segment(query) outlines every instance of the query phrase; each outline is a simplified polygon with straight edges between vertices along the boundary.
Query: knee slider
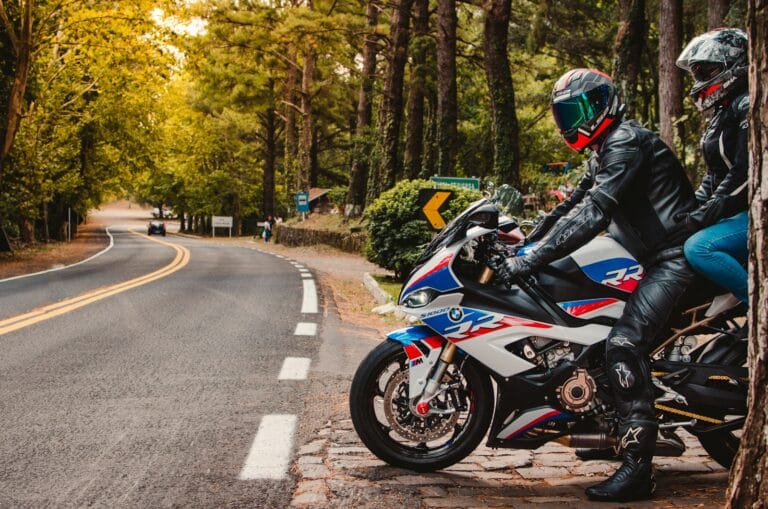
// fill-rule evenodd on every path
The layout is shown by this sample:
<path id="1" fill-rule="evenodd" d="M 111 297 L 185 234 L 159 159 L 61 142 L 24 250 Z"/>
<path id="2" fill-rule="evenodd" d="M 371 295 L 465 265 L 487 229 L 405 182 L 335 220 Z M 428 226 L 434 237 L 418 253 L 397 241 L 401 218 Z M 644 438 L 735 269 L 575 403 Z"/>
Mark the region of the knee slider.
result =
<path id="1" fill-rule="evenodd" d="M 617 389 L 628 392 L 632 392 L 637 387 L 639 374 L 629 362 L 620 361 L 612 364 L 609 368 L 609 377 L 613 386 Z"/>

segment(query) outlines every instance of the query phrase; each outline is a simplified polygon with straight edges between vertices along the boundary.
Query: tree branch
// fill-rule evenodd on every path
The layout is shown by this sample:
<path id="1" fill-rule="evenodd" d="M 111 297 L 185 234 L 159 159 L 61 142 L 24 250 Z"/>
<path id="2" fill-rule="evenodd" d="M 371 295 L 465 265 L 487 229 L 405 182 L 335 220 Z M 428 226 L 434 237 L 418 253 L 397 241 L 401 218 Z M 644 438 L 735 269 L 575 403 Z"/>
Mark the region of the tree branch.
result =
<path id="1" fill-rule="evenodd" d="M 281 100 L 282 103 L 294 109 L 298 113 L 303 115 L 304 113 L 302 109 L 298 106 L 286 100 Z M 285 120 L 284 116 L 283 119 Z"/>
<path id="2" fill-rule="evenodd" d="M 86 86 L 83 90 L 78 93 L 71 99 L 62 104 L 59 108 L 63 109 L 74 103 L 78 99 L 91 90 L 97 85 L 98 80 L 94 80 L 93 82 Z"/>
<path id="3" fill-rule="evenodd" d="M 18 56 L 19 54 L 19 42 L 14 27 L 9 18 L 6 11 L 2 0 L 0 0 L 0 19 L 5 27 L 7 33 L 12 45 L 15 55 Z"/>

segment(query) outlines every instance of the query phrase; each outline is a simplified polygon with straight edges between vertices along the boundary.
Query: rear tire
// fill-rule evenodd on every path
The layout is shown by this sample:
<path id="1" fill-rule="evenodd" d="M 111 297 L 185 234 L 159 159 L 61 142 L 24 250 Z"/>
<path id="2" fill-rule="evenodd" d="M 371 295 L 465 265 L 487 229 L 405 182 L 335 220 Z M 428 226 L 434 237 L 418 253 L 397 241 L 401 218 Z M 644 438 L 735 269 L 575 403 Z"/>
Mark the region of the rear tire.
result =
<path id="1" fill-rule="evenodd" d="M 735 434 L 741 431 L 740 430 L 724 431 L 716 433 L 703 434 L 697 435 L 699 442 L 709 455 L 718 463 L 726 469 L 730 469 L 740 446 L 740 435 Z M 746 328 L 741 328 L 733 333 L 737 342 L 728 347 L 726 354 L 720 361 L 723 365 L 734 366 L 745 366 L 747 361 L 746 336 Z"/>
<path id="2" fill-rule="evenodd" d="M 411 413 L 408 404 L 408 361 L 402 345 L 391 341 L 386 341 L 371 351 L 358 368 L 353 379 L 350 394 L 350 411 L 355 430 L 365 445 L 379 458 L 391 465 L 420 472 L 427 472 L 441 469 L 459 462 L 473 451 L 483 438 L 491 422 L 493 406 L 493 389 L 488 376 L 480 371 L 471 361 L 450 365 L 446 375 L 457 388 L 452 392 L 443 393 L 445 408 L 456 410 L 451 414 L 422 418 Z M 465 402 L 456 408 L 453 403 L 458 400 Z M 425 439 L 416 439 L 420 432 Z"/>
<path id="3" fill-rule="evenodd" d="M 726 469 L 730 469 L 740 446 L 740 438 L 731 431 L 708 434 L 703 434 L 697 437 L 701 445 L 714 460 Z"/>

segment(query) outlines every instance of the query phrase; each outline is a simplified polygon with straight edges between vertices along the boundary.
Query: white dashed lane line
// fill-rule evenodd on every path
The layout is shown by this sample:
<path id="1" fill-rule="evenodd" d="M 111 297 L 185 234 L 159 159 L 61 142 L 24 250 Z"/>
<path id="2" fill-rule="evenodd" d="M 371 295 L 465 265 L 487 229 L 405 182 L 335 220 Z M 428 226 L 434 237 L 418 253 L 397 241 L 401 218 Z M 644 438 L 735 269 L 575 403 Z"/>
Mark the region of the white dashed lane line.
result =
<path id="1" fill-rule="evenodd" d="M 317 325 L 318 324 L 314 323 L 301 322 L 297 324 L 294 335 L 299 336 L 312 336 L 316 335 L 317 331 Z"/>
<path id="2" fill-rule="evenodd" d="M 313 279 L 305 279 L 302 281 L 303 285 L 303 297 L 301 313 L 318 313 L 318 303 L 315 283 Z"/>
<path id="3" fill-rule="evenodd" d="M 284 362 L 277 380 L 305 380 L 307 377 L 311 362 L 310 358 L 287 357 Z"/>
<path id="4" fill-rule="evenodd" d="M 240 480 L 269 479 L 283 479 L 286 475 L 290 464 L 293 445 L 293 438 L 297 420 L 296 415 L 266 415 L 262 419 L 257 433 L 239 476 Z"/>
<path id="5" fill-rule="evenodd" d="M 297 420 L 297 415 L 267 415 L 262 418 L 257 433 L 239 476 L 240 480 L 271 479 L 276 480 L 285 478 L 291 463 L 294 436 Z M 298 269 L 301 275 L 303 292 L 301 314 L 318 314 L 318 302 L 316 285 L 309 270 L 302 265 L 291 261 L 291 265 Z M 287 357 L 284 361 L 277 380 L 303 380 L 307 378 L 311 362 L 310 358 Z M 315 336 L 317 332 L 317 323 L 298 322 L 294 334 L 298 336 Z"/>

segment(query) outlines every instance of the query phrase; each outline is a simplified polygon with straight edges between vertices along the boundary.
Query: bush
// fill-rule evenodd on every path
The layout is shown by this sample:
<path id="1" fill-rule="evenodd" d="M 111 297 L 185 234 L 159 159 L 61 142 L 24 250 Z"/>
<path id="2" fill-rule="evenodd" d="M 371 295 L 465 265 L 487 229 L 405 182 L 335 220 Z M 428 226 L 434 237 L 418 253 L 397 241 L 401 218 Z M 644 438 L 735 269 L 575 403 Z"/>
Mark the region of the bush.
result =
<path id="1" fill-rule="evenodd" d="M 368 241 L 366 245 L 366 255 L 369 261 L 394 272 L 397 278 L 402 281 L 412 270 L 417 259 L 433 235 L 426 222 L 421 216 L 418 201 L 419 190 L 435 188 L 434 184 L 426 180 L 400 181 L 393 189 L 383 193 L 370 205 L 365 209 L 368 220 Z M 454 193 L 446 211 L 442 214 L 446 222 L 457 216 L 471 203 L 481 197 L 480 192 L 464 189 L 450 188 Z"/>
<path id="2" fill-rule="evenodd" d="M 330 189 L 328 193 L 328 198 L 330 203 L 334 205 L 338 208 L 340 212 L 343 212 L 346 201 L 346 196 L 348 192 L 348 186 L 337 186 Z"/>

